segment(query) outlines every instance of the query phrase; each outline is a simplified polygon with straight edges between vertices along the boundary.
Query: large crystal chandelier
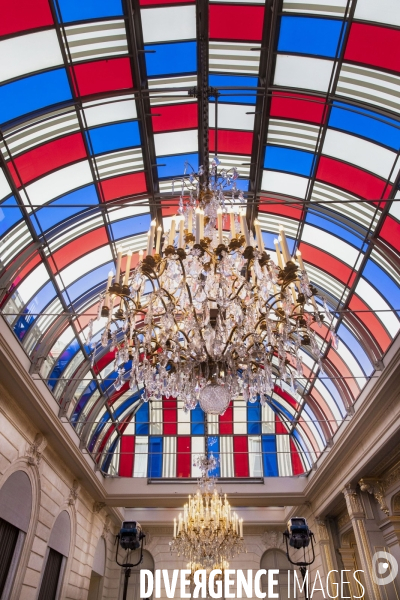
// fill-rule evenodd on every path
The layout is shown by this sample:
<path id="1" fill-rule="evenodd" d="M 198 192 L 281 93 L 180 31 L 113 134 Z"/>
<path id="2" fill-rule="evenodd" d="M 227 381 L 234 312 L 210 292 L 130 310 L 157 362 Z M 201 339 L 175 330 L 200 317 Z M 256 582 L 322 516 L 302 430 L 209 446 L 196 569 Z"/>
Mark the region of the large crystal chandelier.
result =
<path id="1" fill-rule="evenodd" d="M 245 401 L 255 402 L 259 398 L 262 404 L 272 392 L 276 378 L 288 384 L 295 394 L 298 378 L 304 377 L 300 349 L 307 348 L 322 369 L 320 348 L 313 328 L 325 319 L 331 329 L 332 345 L 336 345 L 332 316 L 324 300 L 319 308 L 315 300 L 317 290 L 311 285 L 299 251 L 291 256 L 283 227 L 279 227 L 279 236 L 275 241 L 276 263 L 265 250 L 260 225 L 256 219 L 253 224 L 255 236 L 249 229 L 245 213 L 241 208 L 245 199 L 236 186 L 238 174 L 236 170 L 218 170 L 218 161 L 214 158 L 207 185 L 201 183 L 201 173 L 190 173 L 181 180 L 181 197 L 178 211 L 163 239 L 161 226 L 152 221 L 148 237 L 147 250 L 139 252 L 139 263 L 131 270 L 131 251 L 126 256 L 125 277 L 121 278 L 122 250 L 118 250 L 116 274 L 110 273 L 105 292 L 100 297 L 98 319 L 106 318 L 104 333 L 101 338 L 102 346 L 115 350 L 115 370 L 119 373 L 114 384 L 118 391 L 128 378 L 131 388 L 144 386 L 144 400 L 175 397 L 182 401 L 185 410 L 192 410 L 199 403 L 206 413 L 223 414 L 232 398 L 242 394 Z M 89 328 L 89 344 L 92 336 L 92 322 Z"/>
<path id="2" fill-rule="evenodd" d="M 232 511 L 226 495 L 219 494 L 216 488 L 216 479 L 208 476 L 208 473 L 216 467 L 216 459 L 211 454 L 210 457 L 199 457 L 197 464 L 202 471 L 202 476 L 199 480 L 197 493 L 193 496 L 189 496 L 188 502 L 184 507 L 183 516 L 180 512 L 178 521 L 174 518 L 174 537 L 170 545 L 170 551 L 189 560 L 188 568 L 193 572 L 199 569 L 220 569 L 224 571 L 229 565 L 228 561 L 238 554 L 246 551 L 243 539 L 243 519 L 239 519 L 237 513 Z"/>

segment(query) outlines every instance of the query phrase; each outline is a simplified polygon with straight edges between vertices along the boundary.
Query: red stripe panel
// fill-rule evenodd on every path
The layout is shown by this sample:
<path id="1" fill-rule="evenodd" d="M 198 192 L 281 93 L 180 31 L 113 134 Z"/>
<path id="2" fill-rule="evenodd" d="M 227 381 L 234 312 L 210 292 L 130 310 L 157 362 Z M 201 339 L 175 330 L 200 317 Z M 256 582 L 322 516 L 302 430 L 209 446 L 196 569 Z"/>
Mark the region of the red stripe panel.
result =
<path id="1" fill-rule="evenodd" d="M 386 351 L 391 342 L 391 339 L 380 321 L 373 312 L 355 312 L 355 314 L 360 321 L 362 321 L 371 333 L 383 351 Z M 349 308 L 354 311 L 358 310 L 361 311 L 367 311 L 371 309 L 355 294 L 354 294 L 349 304 Z"/>
<path id="2" fill-rule="evenodd" d="M 261 41 L 263 28 L 264 16 L 264 7 L 260 6 L 229 5 L 223 4 L 211 4 L 209 7 L 209 33 L 211 39 L 244 40 Z"/>
<path id="3" fill-rule="evenodd" d="M 380 232 L 380 237 L 382 238 L 392 246 L 398 251 L 400 252 L 400 223 L 391 217 L 387 216 L 383 224 L 382 228 Z"/>
<path id="4" fill-rule="evenodd" d="M 173 4 L 191 4 L 195 2 L 195 0 L 140 0 L 139 3 L 142 6 L 164 5 Z"/>
<path id="5" fill-rule="evenodd" d="M 234 462 L 234 477 L 249 477 L 249 468 L 248 445 L 248 440 L 247 436 L 233 436 Z"/>
<path id="6" fill-rule="evenodd" d="M 152 121 L 154 133 L 177 130 L 192 129 L 197 128 L 198 124 L 198 110 L 197 103 L 193 103 L 180 104 L 176 104 L 165 106 L 161 106 L 151 107 L 151 115 L 162 115 L 160 116 L 153 116 Z"/>
<path id="7" fill-rule="evenodd" d="M 391 190 L 390 184 L 385 190 L 386 182 L 381 179 L 358 168 L 328 157 L 322 156 L 319 162 L 317 174 L 317 179 L 347 190 L 365 199 L 376 200 L 380 199 L 384 192 L 384 198 L 388 198 Z"/>
<path id="8" fill-rule="evenodd" d="M 348 368 L 346 364 L 338 354 L 338 353 L 331 348 L 327 356 L 327 358 L 338 370 L 341 376 L 347 378 L 343 381 L 350 390 L 355 400 L 361 392 L 352 374 Z"/>
<path id="9" fill-rule="evenodd" d="M 50 261 L 53 272 L 60 270 L 83 255 L 91 251 L 108 243 L 108 239 L 105 227 L 100 227 L 74 240 L 54 253 L 53 256 L 56 267 L 54 266 L 53 261 Z M 93 267 L 98 265 L 92 265 Z"/>
<path id="10" fill-rule="evenodd" d="M 132 477 L 133 475 L 134 448 L 135 446 L 135 437 L 128 435 L 121 436 L 120 449 L 119 476 L 124 477 Z"/>
<path id="11" fill-rule="evenodd" d="M 219 433 L 222 435 L 233 435 L 233 406 L 231 401 L 228 407 L 224 414 L 219 416 Z"/>
<path id="12" fill-rule="evenodd" d="M 270 113 L 271 117 L 279 117 L 321 124 L 324 119 L 325 102 L 314 96 L 281 92 L 275 92 L 272 97 Z"/>
<path id="13" fill-rule="evenodd" d="M 114 59 L 110 59 L 81 64 L 71 67 L 71 73 L 76 96 L 82 95 L 83 96 L 120 89 L 125 89 L 133 87 L 133 83 L 129 58 L 118 58 Z"/>
<path id="14" fill-rule="evenodd" d="M 290 206 L 282 204 L 277 204 L 277 199 L 272 199 L 273 204 L 268 203 L 269 198 L 265 197 L 261 197 L 259 201 L 260 205 L 259 209 L 259 213 L 276 214 L 280 215 L 294 219 L 298 221 L 301 219 L 302 213 L 302 208 L 300 207 Z"/>
<path id="15" fill-rule="evenodd" d="M 75 161 L 81 160 L 87 156 L 81 133 L 75 133 L 42 145 L 15 158 L 13 163 L 7 163 L 16 185 L 20 187 L 20 178 L 22 183 L 26 183 L 51 171 L 64 166 Z M 15 172 L 14 164 L 18 174 Z"/>
<path id="16" fill-rule="evenodd" d="M 355 274 L 349 266 L 323 251 L 302 241 L 299 248 L 300 250 L 304 261 L 311 263 L 332 275 L 334 277 L 346 285 L 351 285 L 354 280 Z"/>
<path id="17" fill-rule="evenodd" d="M 234 130 L 226 130 L 218 129 L 218 152 L 238 154 L 251 155 L 252 151 L 253 137 L 253 133 Z M 210 151 L 215 151 L 215 129 L 209 129 L 209 147 Z"/>
<path id="18" fill-rule="evenodd" d="M 163 429 L 164 435 L 177 435 L 177 402 L 175 398 L 163 398 Z"/>
<path id="19" fill-rule="evenodd" d="M 299 475 L 303 473 L 304 471 L 303 465 L 299 454 L 295 444 L 291 438 L 290 440 L 290 445 L 291 457 L 292 463 L 293 475 Z"/>
<path id="20" fill-rule="evenodd" d="M 185 478 L 190 477 L 191 473 L 191 438 L 188 436 L 178 436 L 177 439 L 177 477 Z"/>
<path id="21" fill-rule="evenodd" d="M 280 397 L 284 399 L 296 410 L 300 407 L 297 401 L 289 394 L 281 388 L 275 384 L 274 388 L 274 392 L 278 394 Z"/>
<path id="22" fill-rule="evenodd" d="M 275 416 L 275 433 L 278 434 L 287 434 L 288 432 L 286 429 L 286 428 L 281 420 L 277 414 Z"/>
<path id="23" fill-rule="evenodd" d="M 53 20 L 50 8 L 47 0 L 15 0 L 0 0 L 0 11 L 1 15 L 0 22 L 0 36 L 6 35 L 20 31 L 24 31 L 35 28 L 49 26 L 53 24 Z"/>
<path id="24" fill-rule="evenodd" d="M 132 174 L 124 175 L 101 181 L 101 185 L 103 192 L 105 201 L 107 201 L 144 192 L 147 190 L 144 171 Z"/>
<path id="25" fill-rule="evenodd" d="M 105 367 L 113 360 L 115 359 L 115 352 L 108 352 L 99 359 L 94 365 L 93 369 L 96 374 L 99 374 L 102 370 Z"/>
<path id="26" fill-rule="evenodd" d="M 384 27 L 359 23 L 353 23 L 347 44 L 344 59 L 352 61 L 375 66 L 394 71 L 400 71 L 400 30 Z"/>

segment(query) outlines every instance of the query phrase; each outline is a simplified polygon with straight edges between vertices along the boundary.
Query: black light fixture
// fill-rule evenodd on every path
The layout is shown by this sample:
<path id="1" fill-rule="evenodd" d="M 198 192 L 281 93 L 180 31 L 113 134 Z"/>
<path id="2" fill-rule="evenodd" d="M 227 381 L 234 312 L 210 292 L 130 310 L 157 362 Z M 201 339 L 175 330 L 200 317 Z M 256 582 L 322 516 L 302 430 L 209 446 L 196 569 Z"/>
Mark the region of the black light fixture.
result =
<path id="1" fill-rule="evenodd" d="M 117 546 L 116 551 L 116 563 L 125 569 L 124 576 L 124 584 L 122 600 L 126 600 L 127 596 L 128 581 L 131 573 L 131 568 L 137 566 L 143 562 L 143 543 L 145 536 L 139 523 L 135 521 L 124 521 L 119 533 L 116 537 Z M 120 546 L 123 550 L 131 551 L 140 548 L 140 557 L 138 562 L 133 564 L 126 562 L 121 564 L 118 560 L 118 552 Z"/>
<path id="2" fill-rule="evenodd" d="M 314 535 L 308 526 L 306 519 L 303 517 L 292 517 L 287 524 L 287 530 L 283 533 L 286 544 L 286 554 L 288 559 L 291 564 L 298 566 L 304 582 L 305 582 L 304 591 L 305 589 L 305 600 L 308 600 L 308 583 L 306 579 L 307 566 L 311 565 L 315 560 L 314 539 Z M 312 555 L 312 559 L 308 561 L 305 560 L 305 552 L 304 552 L 304 561 L 293 561 L 290 556 L 289 551 L 289 546 L 297 550 L 307 548 L 310 544 L 311 541 Z"/>

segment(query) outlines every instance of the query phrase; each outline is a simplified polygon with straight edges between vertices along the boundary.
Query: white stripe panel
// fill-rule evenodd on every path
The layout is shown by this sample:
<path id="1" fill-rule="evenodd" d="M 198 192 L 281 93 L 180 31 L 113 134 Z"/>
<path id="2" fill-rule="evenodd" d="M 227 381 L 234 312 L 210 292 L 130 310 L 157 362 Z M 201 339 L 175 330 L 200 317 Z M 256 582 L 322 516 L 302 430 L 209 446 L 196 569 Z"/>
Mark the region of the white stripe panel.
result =
<path id="1" fill-rule="evenodd" d="M 191 452 L 192 450 L 191 459 L 192 463 L 191 464 L 191 477 L 201 477 L 201 472 L 199 468 L 193 464 L 197 457 L 205 454 L 205 438 L 200 436 L 192 436 L 191 441 Z"/>
<path id="2" fill-rule="evenodd" d="M 235 399 L 233 402 L 233 430 L 234 434 L 247 434 L 247 411 L 246 402 L 241 399 Z"/>
<path id="3" fill-rule="evenodd" d="M 267 404 L 261 407 L 262 419 L 262 434 L 275 434 L 275 413 L 271 407 Z"/>
<path id="4" fill-rule="evenodd" d="M 134 462 L 133 477 L 147 477 L 148 455 L 148 436 L 135 436 L 135 449 Z"/>
<path id="5" fill-rule="evenodd" d="M 105 102 L 104 100 L 98 100 L 93 102 L 87 103 L 83 105 L 85 118 L 88 127 L 93 127 L 102 124 L 135 119 L 137 118 L 136 105 L 133 94 L 120 99 L 110 99 Z"/>
<path id="6" fill-rule="evenodd" d="M 208 430 L 209 435 L 218 435 L 219 431 L 219 416 L 217 415 L 208 414 L 207 416 Z"/>
<path id="7" fill-rule="evenodd" d="M 377 249 L 373 249 L 371 255 L 371 259 L 375 261 L 382 269 L 388 273 L 388 274 L 397 284 L 400 288 L 400 274 L 396 268 L 392 263 L 388 262 L 387 257 Z"/>
<path id="8" fill-rule="evenodd" d="M 162 422 L 163 424 L 162 405 L 162 401 L 151 401 L 150 404 L 150 435 L 163 435 L 163 429 Z"/>
<path id="9" fill-rule="evenodd" d="M 33 326 L 24 337 L 22 344 L 29 356 L 41 336 L 51 325 L 56 319 L 58 314 L 60 314 L 63 310 L 61 303 L 57 297 L 49 306 L 47 310 L 51 314 L 46 314 L 37 318 Z M 85 389 L 88 382 L 85 382 L 83 388 Z"/>
<path id="10" fill-rule="evenodd" d="M 271 144 L 280 145 L 298 148 L 313 152 L 315 151 L 318 137 L 319 127 L 313 125 L 297 122 L 274 119 L 270 119 L 268 133 L 267 144 Z"/>
<path id="11" fill-rule="evenodd" d="M 343 418 L 333 397 L 323 383 L 318 379 L 315 380 L 314 386 L 324 399 L 332 412 L 334 417 L 339 425 L 342 422 Z M 341 341 L 339 344 L 339 350 L 345 347 L 345 346 Z M 354 374 L 356 374 L 352 369 L 349 362 L 347 364 L 351 372 Z M 345 361 L 344 355 L 339 351 L 339 356 L 340 354 Z M 355 359 L 351 354 L 353 360 Z M 360 384 L 361 386 L 364 384 Z"/>
<path id="12" fill-rule="evenodd" d="M 347 3 L 347 0 L 284 0 L 283 5 L 283 12 L 291 12 L 309 14 L 315 16 L 331 16 L 340 17 L 344 16 Z"/>
<path id="13" fill-rule="evenodd" d="M 356 6 L 354 18 L 357 19 L 381 23 L 385 23 L 392 26 L 400 26 L 400 12 L 398 0 L 379 0 L 379 3 L 374 0 L 358 0 Z"/>
<path id="14" fill-rule="evenodd" d="M 289 435 L 284 434 L 280 434 L 276 436 L 277 449 L 278 467 L 280 477 L 281 476 L 289 476 L 293 475 L 292 465 L 290 451 L 290 439 Z"/>
<path id="15" fill-rule="evenodd" d="M 387 179 L 394 164 L 397 158 L 396 153 L 370 142 L 352 135 L 330 129 L 328 129 L 326 135 L 322 153 L 326 155 L 351 163 L 378 175 L 383 178 Z M 397 175 L 392 175 L 392 179 Z"/>
<path id="16" fill-rule="evenodd" d="M 16 36 L 0 42 L 0 81 L 4 81 L 53 67 L 64 64 L 55 28 L 44 31 Z"/>
<path id="17" fill-rule="evenodd" d="M 3 170 L 0 170 L 0 199 L 2 199 L 11 194 L 11 189 L 6 178 L 4 173 Z"/>
<path id="18" fill-rule="evenodd" d="M 223 42 L 209 41 L 209 67 L 211 72 L 247 73 L 253 75 L 258 75 L 259 69 L 260 51 L 251 50 L 254 48 L 261 48 L 260 44 L 249 44 L 230 42 Z M 224 101 L 223 90 L 221 100 Z"/>
<path id="19" fill-rule="evenodd" d="M 249 469 L 250 477 L 263 477 L 263 469 L 262 454 L 261 437 L 259 436 L 248 436 L 249 460 Z"/>
<path id="20" fill-rule="evenodd" d="M 125 173 L 129 173 L 143 170 L 143 158 L 141 149 L 131 149 L 94 157 L 94 160 L 98 169 L 99 175 L 101 179 L 114 176 Z"/>
<path id="21" fill-rule="evenodd" d="M 265 0 L 210 0 L 210 3 L 216 3 L 220 4 L 225 3 L 233 4 L 237 3 L 244 4 L 251 4 L 249 5 L 256 4 L 260 4 L 264 5 L 265 4 Z"/>
<path id="22" fill-rule="evenodd" d="M 332 276 L 326 273 L 317 267 L 314 266 L 309 263 L 307 263 L 306 269 L 309 276 L 311 282 L 319 287 L 323 288 L 333 296 L 339 300 L 342 296 L 343 292 L 346 288 L 346 286 Z M 343 302 L 346 299 L 347 291 L 343 298 Z"/>
<path id="23" fill-rule="evenodd" d="M 296 197 L 304 199 L 306 194 L 309 179 L 291 174 L 274 171 L 264 170 L 262 181 L 262 190 Z"/>
<path id="24" fill-rule="evenodd" d="M 233 448 L 233 436 L 220 436 L 220 469 L 221 477 L 234 477 L 234 471 Z"/>
<path id="25" fill-rule="evenodd" d="M 50 234 L 48 234 L 48 246 L 51 252 L 53 252 L 60 247 L 79 236 L 99 227 L 104 226 L 104 222 L 102 216 L 100 215 L 93 218 L 84 218 L 78 223 L 76 223 L 68 227 L 66 226 L 62 235 L 57 235 L 52 239 Z M 47 249 L 45 249 L 46 255 L 50 255 Z"/>
<path id="26" fill-rule="evenodd" d="M 261 229 L 274 233 L 278 238 L 279 232 L 279 225 L 283 225 L 287 236 L 295 238 L 297 233 L 298 227 L 298 222 L 293 219 L 287 218 L 280 215 L 276 215 L 271 213 L 259 212 L 258 219 L 261 225 Z"/>
<path id="27" fill-rule="evenodd" d="M 123 20 L 116 20 L 112 21 L 106 21 L 80 24 L 66 27 L 65 30 L 67 39 L 66 50 L 69 50 L 73 62 L 94 59 L 99 59 L 100 57 L 127 54 L 128 48 L 125 26 Z"/>
<path id="28" fill-rule="evenodd" d="M 178 435 L 191 435 L 190 414 L 189 410 L 186 414 L 183 410 L 183 402 L 178 400 L 177 407 L 177 431 Z"/>
<path id="29" fill-rule="evenodd" d="M 359 255 L 359 251 L 355 248 L 343 240 L 325 231 L 305 223 L 303 231 L 302 240 L 327 252 L 352 267 L 355 265 Z"/>
<path id="30" fill-rule="evenodd" d="M 49 276 L 46 267 L 42 264 L 40 264 L 26 277 L 18 287 L 18 295 L 24 303 L 27 303 L 37 292 L 43 285 L 49 281 Z"/>
<path id="31" fill-rule="evenodd" d="M 110 247 L 106 245 L 95 250 L 87 254 L 76 260 L 71 264 L 60 271 L 56 277 L 61 288 L 64 286 L 68 287 L 71 283 L 75 281 L 91 270 L 105 263 L 112 261 L 113 259 Z"/>
<path id="32" fill-rule="evenodd" d="M 118 240 L 115 244 L 115 248 L 120 247 L 124 254 L 130 250 L 134 253 L 147 248 L 147 233 L 138 235 L 127 238 L 121 239 L 123 240 Z"/>
<path id="33" fill-rule="evenodd" d="M 354 98 L 359 100 L 399 112 L 400 108 L 400 77 L 374 69 L 343 63 L 337 86 L 336 93 L 342 96 Z"/>
<path id="34" fill-rule="evenodd" d="M 141 214 L 147 214 L 150 209 L 142 204 L 149 201 L 144 198 L 137 203 L 133 203 L 127 206 L 114 208 L 110 208 L 107 210 L 108 216 L 111 222 L 115 222 L 121 220 Z"/>
<path id="35" fill-rule="evenodd" d="M 148 79 L 148 85 L 150 92 L 159 88 L 166 88 L 172 90 L 178 87 L 195 87 L 197 84 L 197 75 L 186 75 L 188 76 L 176 77 L 172 77 L 152 79 Z M 185 102 L 196 102 L 197 98 L 189 98 L 187 91 L 175 91 L 172 98 L 168 95 L 156 94 L 150 94 L 150 103 L 152 106 L 162 104 L 171 104 Z M 177 99 L 176 96 L 182 97 Z M 171 95 L 170 91 L 169 95 Z"/>
<path id="36" fill-rule="evenodd" d="M 363 278 L 361 278 L 357 285 L 355 292 L 357 294 L 363 299 L 365 303 L 375 311 L 383 310 L 384 311 L 391 310 L 389 305 L 385 301 L 383 297 Z M 381 320 L 392 337 L 395 337 L 399 329 L 399 321 L 396 315 L 392 312 L 377 312 L 376 316 Z"/>
<path id="37" fill-rule="evenodd" d="M 315 90 L 324 92 L 328 91 L 333 65 L 333 61 L 307 57 L 277 54 L 277 59 L 275 72 L 274 85 L 281 86 Z"/>
<path id="38" fill-rule="evenodd" d="M 144 43 L 172 41 L 180 41 L 192 39 L 196 39 L 196 11 L 194 5 L 183 6 L 152 8 L 142 8 L 141 15 Z"/>
<path id="39" fill-rule="evenodd" d="M 157 156 L 198 152 L 198 137 L 197 130 L 186 130 L 182 131 L 165 133 L 159 133 L 154 135 L 155 148 Z M 183 163 L 182 165 L 182 171 L 183 169 Z"/>
<path id="40" fill-rule="evenodd" d="M 2 237 L 0 247 L 0 257 L 3 264 L 5 266 L 26 246 L 32 241 L 32 237 L 25 222 L 21 222 L 10 230 L 6 235 Z M 15 210 L 14 208 L 9 210 Z"/>
<path id="41" fill-rule="evenodd" d="M 250 105 L 228 104 L 220 103 L 218 106 L 218 128 L 224 129 L 245 130 L 252 131 L 254 126 L 254 114 L 245 114 L 254 111 L 254 107 Z M 215 126 L 215 108 L 214 104 L 209 104 L 209 126 L 214 129 Z"/>
<path id="42" fill-rule="evenodd" d="M 42 178 L 26 187 L 26 191 L 33 205 L 41 205 L 76 188 L 86 185 L 93 182 L 89 164 L 87 160 L 60 169 Z M 28 212 L 31 209 L 27 208 Z"/>
<path id="43" fill-rule="evenodd" d="M 167 477 L 171 478 L 176 477 L 176 466 L 177 438 L 174 436 L 164 436 L 163 439 L 163 456 L 162 473 L 162 477 Z"/>

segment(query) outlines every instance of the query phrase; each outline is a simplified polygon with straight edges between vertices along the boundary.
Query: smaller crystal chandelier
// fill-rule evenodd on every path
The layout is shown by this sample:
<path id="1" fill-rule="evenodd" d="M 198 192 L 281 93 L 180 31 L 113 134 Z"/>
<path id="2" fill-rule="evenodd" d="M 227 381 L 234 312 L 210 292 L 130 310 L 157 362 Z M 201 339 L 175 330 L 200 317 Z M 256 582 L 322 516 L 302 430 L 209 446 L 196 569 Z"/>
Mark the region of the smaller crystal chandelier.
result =
<path id="1" fill-rule="evenodd" d="M 225 570 L 229 565 L 228 560 L 240 553 L 247 552 L 243 540 L 243 519 L 239 519 L 237 513 L 232 511 L 226 496 L 219 494 L 216 488 L 216 479 L 207 475 L 218 466 L 215 457 L 211 454 L 209 458 L 203 456 L 198 458 L 195 464 L 201 469 L 202 473 L 196 494 L 189 497 L 188 503 L 184 507 L 183 516 L 180 512 L 178 521 L 174 518 L 174 538 L 170 545 L 170 550 L 190 561 L 188 568 L 193 572 L 199 569 L 205 569 L 209 571 L 215 569 Z"/>

